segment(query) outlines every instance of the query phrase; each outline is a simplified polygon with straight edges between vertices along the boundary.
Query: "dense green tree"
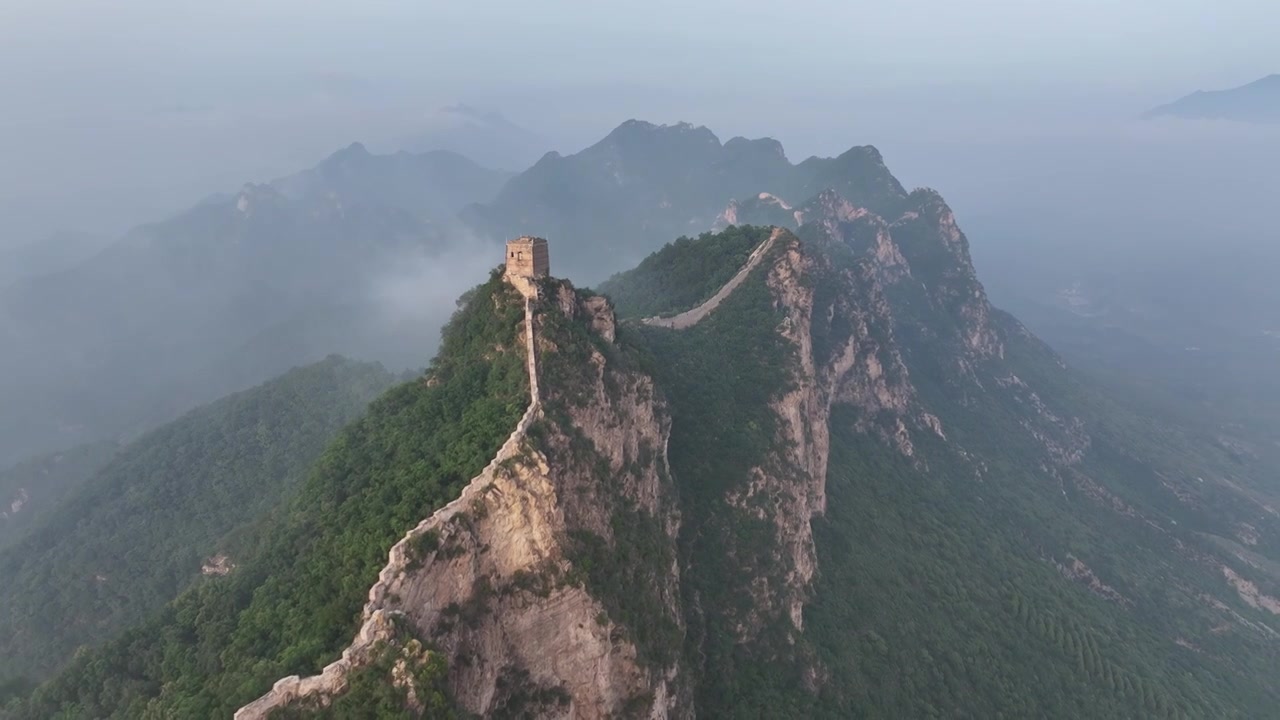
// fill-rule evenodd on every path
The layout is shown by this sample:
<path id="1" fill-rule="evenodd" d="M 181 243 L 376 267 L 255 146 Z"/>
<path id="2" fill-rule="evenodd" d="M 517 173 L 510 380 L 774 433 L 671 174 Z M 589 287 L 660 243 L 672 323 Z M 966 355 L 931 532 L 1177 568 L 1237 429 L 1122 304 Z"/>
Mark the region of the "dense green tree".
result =
<path id="1" fill-rule="evenodd" d="M 458 495 L 465 483 L 485 465 L 514 427 L 529 401 L 521 325 L 524 301 L 494 273 L 486 284 L 469 293 L 442 335 L 442 350 L 425 376 L 397 386 L 372 403 L 365 415 L 345 429 L 315 463 L 292 498 L 255 529 L 234 573 L 197 583 L 150 621 L 101 647 L 78 655 L 63 672 L 11 713 L 21 718 L 76 717 L 163 717 L 226 717 L 287 674 L 314 674 L 335 657 L 355 632 L 363 601 L 392 544 L 410 527 Z"/>
<path id="2" fill-rule="evenodd" d="M 235 564 L 243 551 L 234 531 L 244 535 L 257 519 L 291 493 L 307 469 L 342 426 L 362 413 L 370 400 L 392 383 L 392 376 L 380 366 L 332 357 L 196 410 L 144 436 L 119 451 L 102 469 L 83 482 L 22 541 L 0 554 L 0 643 L 6 650 L 0 658 L 0 675 L 37 676 L 63 664 L 77 646 L 99 642 L 154 613 L 200 575 L 203 563 L 217 552 L 229 554 Z"/>

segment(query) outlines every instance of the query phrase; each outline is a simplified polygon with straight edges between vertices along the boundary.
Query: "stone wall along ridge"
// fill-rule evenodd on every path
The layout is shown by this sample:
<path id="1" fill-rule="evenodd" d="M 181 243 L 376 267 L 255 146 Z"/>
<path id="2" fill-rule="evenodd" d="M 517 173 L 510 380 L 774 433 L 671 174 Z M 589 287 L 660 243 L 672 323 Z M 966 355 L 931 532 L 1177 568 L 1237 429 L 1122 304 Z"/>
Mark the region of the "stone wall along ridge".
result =
<path id="1" fill-rule="evenodd" d="M 784 230 L 776 227 L 768 238 L 753 250 L 744 266 L 723 286 L 710 298 L 694 308 L 671 317 L 656 317 L 644 318 L 641 322 L 648 325 L 679 330 L 694 326 L 719 306 L 747 277 L 761 261 Z"/>
<path id="2" fill-rule="evenodd" d="M 323 703 L 346 690 L 350 673 L 373 660 L 373 653 L 378 643 L 395 637 L 394 617 L 398 611 L 384 609 L 388 595 L 392 594 L 409 569 L 411 541 L 424 533 L 444 525 L 466 508 L 490 486 L 500 465 L 517 455 L 531 425 L 540 414 L 540 406 L 532 302 L 526 293 L 525 304 L 525 333 L 531 402 L 516 427 L 487 466 L 463 490 L 458 498 L 439 509 L 412 529 L 391 548 L 387 565 L 380 571 L 377 582 L 371 587 L 363 612 L 363 622 L 355 638 L 339 659 L 326 666 L 319 675 L 305 677 L 289 676 L 277 681 L 266 694 L 241 708 L 234 715 L 234 720 L 265 720 L 274 711 L 306 698 L 313 698 Z"/>

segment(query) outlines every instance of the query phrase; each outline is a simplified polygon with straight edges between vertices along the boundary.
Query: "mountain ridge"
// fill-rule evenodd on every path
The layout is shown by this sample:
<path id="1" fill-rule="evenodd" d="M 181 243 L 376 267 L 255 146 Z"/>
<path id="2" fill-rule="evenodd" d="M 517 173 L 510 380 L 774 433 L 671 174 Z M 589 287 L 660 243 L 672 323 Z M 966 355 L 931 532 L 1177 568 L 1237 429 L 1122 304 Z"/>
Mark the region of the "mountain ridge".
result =
<path id="1" fill-rule="evenodd" d="M 808 164 L 804 173 L 738 178 L 741 196 L 716 183 L 725 147 L 692 126 L 666 129 L 637 122 L 587 156 L 548 157 L 545 175 L 512 180 L 533 198 L 556 189 L 545 177 L 584 177 L 660 190 L 671 165 L 645 143 L 676 133 L 703 194 L 666 218 L 683 226 L 685 209 L 720 221 L 724 230 L 672 241 L 589 292 L 557 278 L 539 279 L 536 301 L 522 296 L 496 272 L 462 299 L 431 370 L 383 397 L 318 462 L 297 498 L 236 569 L 191 589 L 145 626 L 83 655 L 12 710 L 15 716 L 228 715 L 277 688 L 285 716 L 338 716 L 377 706 L 392 715 L 851 717 L 890 716 L 1248 718 L 1264 715 L 1280 700 L 1266 670 L 1279 655 L 1280 534 L 1265 464 L 1229 454 L 1214 439 L 1135 411 L 1082 379 L 1016 319 L 991 306 L 954 212 L 934 189 L 904 190 L 870 147 Z M 340 659 L 354 636 L 369 652 L 335 691 L 299 703 L 289 694 Z M 570 228 L 641 212 L 608 184 Z M 515 455 L 493 465 L 529 408 L 535 382 L 541 409 Z M 553 239 L 554 266 L 573 265 L 582 238 Z M 581 200 L 590 182 L 531 206 L 539 212 Z M 774 144 L 763 142 L 745 158 L 781 168 Z M 643 247 L 654 227 L 630 234 L 618 236 Z M 495 467 L 488 491 L 469 481 Z"/>
<path id="2" fill-rule="evenodd" d="M 380 288 L 398 280 L 398 274 L 445 255 L 469 258 L 474 252 L 468 234 L 459 232 L 453 216 L 461 206 L 495 192 L 508 175 L 486 170 L 452 153 L 373 155 L 358 144 L 337 152 L 311 169 L 267 183 L 249 184 L 233 195 L 204 202 L 164 220 L 139 226 L 92 257 L 52 275 L 26 278 L 0 288 L 0 343 L 11 350 L 0 357 L 0 390 L 10 401 L 0 413 L 0 461 L 95 440 L 127 436 L 226 393 L 261 382 L 299 363 L 315 362 L 334 352 L 388 361 L 427 356 L 434 344 L 431 336 L 407 338 L 395 324 L 406 318 L 428 322 L 433 308 L 403 307 L 379 296 Z M 267 354 L 240 358 L 233 375 L 207 363 L 234 353 L 260 333 L 286 326 L 303 313 L 327 316 L 329 329 L 296 328 L 300 341 Z"/>
<path id="3" fill-rule="evenodd" d="M 1220 90 L 1200 90 L 1169 103 L 1149 110 L 1144 116 L 1150 118 L 1166 116 L 1199 119 L 1223 119 L 1248 122 L 1267 123 L 1280 122 L 1280 73 L 1275 73 L 1237 87 Z"/>
<path id="4" fill-rule="evenodd" d="M 1250 609 L 1247 597 L 1269 596 L 1271 584 L 1195 534 L 1216 529 L 1203 507 L 1180 499 L 1208 488 L 1144 464 L 1141 445 L 1119 452 L 1116 432 L 1062 390 L 1066 368 L 1018 322 L 990 307 L 968 260 L 967 241 L 940 195 L 917 190 L 889 221 L 827 192 L 810 204 L 796 231 L 744 228 L 668 245 L 654 260 L 601 286 L 623 300 L 664 273 L 663 254 L 708 251 L 733 259 L 760 249 L 758 265 L 728 259 L 727 276 L 747 276 L 696 322 L 678 330 L 645 324 L 631 311 L 560 280 L 542 281 L 532 324 L 494 277 L 465 307 L 450 336 L 460 342 L 467 324 L 493 325 L 509 348 L 524 317 L 537 331 L 538 381 L 544 414 L 489 494 L 463 482 L 449 496 L 473 499 L 437 531 L 403 543 L 402 563 L 383 599 L 404 616 L 361 642 L 374 649 L 340 693 L 285 707 L 296 715 L 335 713 L 373 701 L 421 710 L 603 717 L 624 707 L 662 718 L 748 710 L 835 718 L 873 709 L 909 716 L 935 709 L 1060 716 L 1141 713 L 1172 717 L 1242 717 L 1267 703 L 1268 691 L 1229 659 L 1237 652 L 1264 658 L 1270 646 L 1265 603 Z M 186 672 L 149 675 L 132 704 L 189 702 L 234 710 L 245 686 Z M 77 665 L 33 696 L 32 715 L 56 697 L 110 716 L 112 705 L 92 705 L 100 666 Z M 849 546 L 850 493 L 876 496 L 880 520 L 863 520 L 898 539 L 894 550 L 868 536 Z M 206 586 L 205 594 L 266 577 L 255 597 L 290 591 L 252 563 Z M 241 615 L 238 633 L 302 632 L 288 610 L 263 607 L 272 621 Z M 878 552 L 931 579 L 915 596 L 888 597 L 906 579 L 873 562 Z M 474 330 L 469 341 L 491 353 L 475 369 L 498 361 L 527 375 L 526 361 Z M 314 673 L 354 636 L 325 625 L 328 651 L 308 652 Z M 947 657 L 953 682 L 936 684 L 919 671 L 933 661 L 902 647 Z M 700 306 L 724 287 L 713 284 L 668 307 L 676 313 Z M 831 577 L 881 575 L 883 583 L 832 590 Z M 1257 549 L 1273 547 L 1278 536 L 1275 523 L 1255 526 Z M 578 661 L 582 647 L 610 660 L 606 675 Z M 966 663 L 943 638 L 972 643 L 980 664 Z M 1163 617 L 1148 612 L 1169 602 L 1201 609 Z M 357 610 L 370 595 L 363 584 L 342 591 Z M 239 677 L 254 651 L 219 670 Z M 921 515 L 924 525 L 891 526 L 900 513 Z M 455 367 L 464 357 L 447 350 L 438 362 Z M 578 647 L 538 652 L 572 636 Z M 293 679 L 276 686 L 288 702 Z M 1245 581 L 1259 594 L 1235 597 Z M 402 516 L 403 529 L 429 514 Z M 1037 692 L 1022 691 L 1034 673 Z"/>
<path id="5" fill-rule="evenodd" d="M 531 168 L 511 179 L 490 203 L 468 206 L 461 218 L 479 233 L 493 238 L 510 237 L 529 232 L 557 238 L 562 275 L 590 283 L 634 264 L 674 236 L 711 229 L 722 207 L 734 199 L 766 192 L 807 197 L 833 186 L 865 205 L 888 211 L 907 194 L 885 166 L 879 152 L 872 147 L 855 147 L 835 158 L 811 157 L 793 166 L 779 142 L 770 138 L 752 140 L 736 137 L 724 143 L 708 128 L 687 123 L 660 125 L 633 119 L 621 124 L 602 140 L 575 154 L 548 153 Z"/>

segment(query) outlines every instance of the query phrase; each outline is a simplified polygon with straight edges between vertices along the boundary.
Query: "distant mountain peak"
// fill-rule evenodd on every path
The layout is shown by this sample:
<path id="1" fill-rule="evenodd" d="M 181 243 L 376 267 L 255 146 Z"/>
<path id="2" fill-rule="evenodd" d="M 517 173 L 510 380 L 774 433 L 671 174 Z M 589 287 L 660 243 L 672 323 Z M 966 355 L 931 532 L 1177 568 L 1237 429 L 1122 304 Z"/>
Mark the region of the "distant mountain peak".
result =
<path id="1" fill-rule="evenodd" d="M 892 217 L 908 193 L 890 173 L 877 149 L 869 146 L 856 147 L 835 158 L 812 157 L 793 165 L 780 142 L 773 138 L 734 137 L 723 144 L 709 128 L 685 122 L 665 126 L 633 118 L 617 126 L 606 138 L 572 155 L 546 154 L 532 168 L 508 181 L 492 203 L 467 208 L 462 219 L 480 234 L 498 238 L 533 232 L 557 239 L 566 262 L 567 276 L 582 279 L 605 276 L 672 237 L 745 221 L 794 225 L 793 210 L 822 191 L 832 189 L 855 204 Z M 784 203 L 759 198 L 764 192 Z"/>
<path id="2" fill-rule="evenodd" d="M 247 217 L 253 214 L 255 210 L 268 206 L 274 205 L 284 201 L 284 195 L 269 183 L 246 183 L 235 197 L 234 203 L 237 213 Z"/>
<path id="3" fill-rule="evenodd" d="M 874 145 L 864 145 L 862 146 L 854 146 L 840 155 L 837 159 L 841 161 L 852 160 L 859 160 L 870 161 L 884 166 L 884 158 L 880 151 Z"/>
<path id="4" fill-rule="evenodd" d="M 725 150 L 733 152 L 757 152 L 763 155 L 771 155 L 779 158 L 786 159 L 785 149 L 780 141 L 770 137 L 751 139 L 740 136 L 736 136 L 724 143 Z"/>
<path id="5" fill-rule="evenodd" d="M 1270 74 L 1244 85 L 1224 90 L 1200 90 L 1183 97 L 1171 103 L 1157 107 L 1145 113 L 1144 117 L 1174 117 L 1188 119 L 1221 119 L 1247 122 L 1274 123 L 1280 122 L 1280 74 Z"/>
<path id="6" fill-rule="evenodd" d="M 333 153 L 321 163 L 322 166 L 331 167 L 345 166 L 353 163 L 366 161 L 369 158 L 373 157 L 363 143 L 359 142 L 352 142 L 351 144 Z"/>
<path id="7" fill-rule="evenodd" d="M 664 124 L 656 124 L 635 118 L 624 122 L 616 128 L 605 138 L 605 142 L 623 142 L 645 138 L 692 136 L 717 146 L 721 144 L 718 138 L 711 130 L 704 126 L 696 126 L 691 123 L 682 121 L 672 125 Z"/>

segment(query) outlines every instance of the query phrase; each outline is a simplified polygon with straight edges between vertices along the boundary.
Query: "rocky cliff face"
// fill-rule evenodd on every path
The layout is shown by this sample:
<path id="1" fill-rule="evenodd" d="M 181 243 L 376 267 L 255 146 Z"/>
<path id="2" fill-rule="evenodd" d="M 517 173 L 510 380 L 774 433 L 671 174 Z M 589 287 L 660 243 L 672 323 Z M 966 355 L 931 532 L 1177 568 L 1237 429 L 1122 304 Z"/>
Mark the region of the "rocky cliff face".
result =
<path id="1" fill-rule="evenodd" d="M 675 539 L 680 523 L 665 459 L 670 421 L 659 392 L 649 377 L 628 368 L 616 343 L 613 310 L 603 298 L 582 295 L 566 283 L 547 282 L 527 312 L 534 395 L 529 411 L 493 463 L 465 489 L 461 497 L 420 524 L 396 547 L 370 596 L 365 626 L 352 648 L 318 678 L 286 678 L 266 697 L 237 714 L 238 719 L 262 717 L 277 707 L 322 705 L 346 689 L 350 673 L 373 664 L 376 647 L 402 642 L 407 633 L 393 633 L 392 619 L 447 662 L 449 694 L 461 709 L 479 715 L 591 718 L 626 716 L 663 718 L 688 714 L 689 701 L 676 656 L 652 651 L 645 641 L 658 626 L 678 636 L 681 630 Z M 639 539 L 658 557 L 645 568 L 629 566 L 643 586 L 615 586 L 592 570 Z"/>
<path id="2" fill-rule="evenodd" d="M 972 393 L 997 392 L 1021 408 L 1020 426 L 1046 450 L 1045 467 L 1053 472 L 1079 462 L 1091 442 L 1080 420 L 1051 409 L 1028 384 L 1003 363 L 1007 333 L 1026 339 L 1032 335 L 1008 316 L 999 321 L 973 268 L 967 239 L 958 226 L 953 212 L 936 192 L 928 189 L 910 192 L 899 216 L 891 221 L 852 204 L 833 191 L 822 192 L 797 211 L 802 237 L 839 248 L 836 254 L 851 252 L 849 292 L 841 297 L 840 308 L 830 316 L 876 320 L 880 325 L 863 330 L 864 335 L 878 339 L 887 357 L 869 357 L 868 378 L 887 372 L 910 388 L 907 367 L 938 373 L 963 404 Z M 912 431 L 923 430 L 944 439 L 947 435 L 936 413 L 922 406 L 911 410 L 901 402 L 902 395 L 886 394 L 884 389 L 861 387 L 842 398 L 866 416 L 885 408 L 909 419 L 889 433 L 897 447 L 910 456 Z M 967 461 L 975 461 L 961 448 L 956 448 Z M 904 363 L 903 358 L 914 349 L 915 358 Z M 974 471 L 981 473 L 979 460 Z"/>
<path id="3" fill-rule="evenodd" d="M 991 307 L 971 261 L 968 241 L 957 225 L 954 214 L 939 194 L 931 190 L 915 190 L 908 198 L 905 211 L 889 227 L 911 269 L 912 276 L 920 282 L 931 302 L 954 322 L 969 353 L 981 358 L 1003 356 L 1003 343 L 991 319 Z"/>
<path id="4" fill-rule="evenodd" d="M 782 574 L 761 573 L 752 588 L 755 604 L 740 622 L 742 640 L 755 636 L 778 613 L 788 618 L 796 631 L 803 630 L 803 609 L 816 569 L 811 520 L 825 510 L 825 483 L 829 451 L 829 424 L 832 405 L 837 402 L 857 404 L 868 426 L 876 423 L 906 454 L 911 452 L 903 421 L 914 395 L 901 359 L 888 340 L 891 336 L 887 307 L 874 284 L 861 284 L 865 277 L 834 267 L 824 255 L 809 248 L 791 233 L 782 233 L 763 278 L 776 305 L 785 317 L 776 329 L 791 348 L 790 381 L 784 391 L 769 403 L 779 429 L 775 449 L 728 498 L 729 505 L 758 518 L 771 520 L 775 531 L 771 562 Z M 815 333 L 822 338 L 815 348 Z"/>
<path id="5" fill-rule="evenodd" d="M 677 662 L 653 662 L 637 639 L 646 629 L 633 626 L 614 593 L 618 590 L 644 595 L 673 628 L 678 628 L 679 579 L 673 544 L 679 523 L 664 462 L 670 420 L 650 378 L 621 368 L 613 354 L 613 310 L 599 298 L 579 296 L 569 285 L 550 283 L 534 317 L 538 353 L 544 373 L 543 411 L 517 454 L 496 471 L 494 481 L 471 499 L 469 505 L 437 529 L 430 549 L 400 581 L 390 606 L 403 613 L 419 636 L 449 660 L 449 686 L 457 703 L 467 711 L 486 716 L 499 710 L 551 717 L 600 718 L 622 715 L 668 717 L 679 713 L 683 701 Z M 601 586 L 582 566 L 593 549 L 618 553 L 620 515 L 632 515 L 650 523 L 657 543 L 666 543 L 667 561 L 650 578 L 652 585 L 622 589 Z"/>
<path id="6" fill-rule="evenodd" d="M 931 192 L 913 192 L 902 215 L 891 221 L 826 191 L 796 210 L 772 195 L 750 204 L 791 212 L 799 231 L 776 230 L 754 251 L 740 273 L 706 301 L 668 320 L 635 326 L 653 341 L 696 344 L 740 329 L 733 319 L 753 292 L 773 324 L 762 329 L 780 347 L 780 383 L 765 396 L 762 419 L 773 435 L 763 437 L 752 462 L 732 472 L 709 514 L 705 506 L 686 512 L 700 477 L 673 477 L 667 448 L 674 427 L 661 378 L 641 369 L 608 301 L 554 280 L 541 282 L 528 308 L 535 405 L 485 475 L 398 545 L 365 613 L 404 622 L 413 637 L 447 661 L 450 694 L 460 707 L 475 714 L 524 713 L 537 717 L 689 717 L 718 663 L 710 643 L 729 642 L 750 657 L 793 655 L 805 684 L 817 692 L 828 673 L 804 648 L 805 614 L 819 571 L 812 523 L 825 512 L 832 410 L 843 405 L 856 426 L 914 464 L 921 437 L 948 438 L 943 424 L 915 388 L 903 334 L 954 349 L 943 363 L 946 377 L 979 387 L 993 378 L 983 364 L 1001 359 L 1003 342 L 951 211 Z M 1068 465 L 1082 452 L 1075 419 L 1056 416 L 1017 376 L 1007 373 L 991 384 L 1034 411 L 1024 428 L 1046 447 L 1047 462 Z M 741 587 L 713 589 L 701 577 L 709 563 L 741 581 Z M 396 642 L 394 634 L 374 634 L 374 641 Z"/>

